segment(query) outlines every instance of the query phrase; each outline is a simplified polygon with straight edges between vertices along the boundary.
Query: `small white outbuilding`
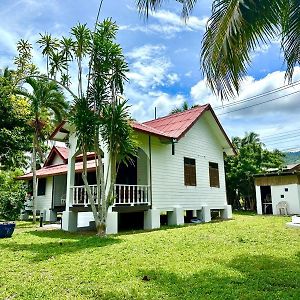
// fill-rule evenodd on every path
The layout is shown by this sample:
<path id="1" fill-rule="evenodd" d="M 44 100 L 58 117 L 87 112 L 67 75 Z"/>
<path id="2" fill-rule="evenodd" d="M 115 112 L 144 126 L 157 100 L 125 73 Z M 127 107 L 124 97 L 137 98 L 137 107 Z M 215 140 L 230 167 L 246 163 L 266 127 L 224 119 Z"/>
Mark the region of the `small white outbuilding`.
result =
<path id="1" fill-rule="evenodd" d="M 276 170 L 274 169 L 264 174 L 255 175 L 255 182 L 257 206 L 257 214 L 271 214 L 275 215 L 286 214 L 291 215 L 300 214 L 300 164 L 287 165 L 283 170 Z"/>

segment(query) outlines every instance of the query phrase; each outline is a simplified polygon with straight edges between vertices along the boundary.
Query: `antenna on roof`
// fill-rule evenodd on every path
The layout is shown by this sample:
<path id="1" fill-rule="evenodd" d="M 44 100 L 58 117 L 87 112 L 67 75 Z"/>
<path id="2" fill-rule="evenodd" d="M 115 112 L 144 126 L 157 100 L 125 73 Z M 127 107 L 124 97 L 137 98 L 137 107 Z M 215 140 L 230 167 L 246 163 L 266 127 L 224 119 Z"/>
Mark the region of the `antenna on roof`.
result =
<path id="1" fill-rule="evenodd" d="M 154 118 L 157 119 L 157 108 L 155 106 L 154 113 Z"/>

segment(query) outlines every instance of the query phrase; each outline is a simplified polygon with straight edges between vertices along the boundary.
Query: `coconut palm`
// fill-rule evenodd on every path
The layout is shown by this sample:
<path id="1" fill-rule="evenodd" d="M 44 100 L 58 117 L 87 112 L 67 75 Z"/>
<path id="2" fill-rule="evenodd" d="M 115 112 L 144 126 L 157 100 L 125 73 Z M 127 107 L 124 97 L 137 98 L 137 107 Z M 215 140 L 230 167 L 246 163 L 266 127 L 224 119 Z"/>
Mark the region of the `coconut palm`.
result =
<path id="1" fill-rule="evenodd" d="M 55 38 L 52 38 L 51 34 L 46 33 L 43 35 L 44 34 L 40 34 L 40 38 L 37 42 L 39 45 L 40 43 L 40 49 L 41 47 L 43 56 L 46 56 L 47 72 L 48 77 L 49 75 L 49 63 L 50 65 L 49 59 L 53 52 L 57 50 L 59 45 L 59 41 Z"/>
<path id="2" fill-rule="evenodd" d="M 249 65 L 251 61 L 251 52 L 262 44 L 271 42 L 279 37 L 281 41 L 281 45 L 286 65 L 286 77 L 290 82 L 293 76 L 294 68 L 300 61 L 300 4 L 298 0 L 259 0 L 255 1 L 251 0 L 214 0 L 212 6 L 212 14 L 207 23 L 207 28 L 202 41 L 201 62 L 202 70 L 211 89 L 222 98 L 228 98 L 239 92 L 240 84 L 246 74 Z M 140 12 L 148 17 L 149 11 L 158 9 L 164 1 L 162 0 L 136 0 L 137 6 Z M 197 0 L 175 0 L 183 5 L 183 13 L 184 18 L 188 16 L 194 7 Z"/>
<path id="3" fill-rule="evenodd" d="M 182 105 L 180 106 L 182 107 L 176 107 L 172 110 L 170 114 L 173 114 L 185 111 L 199 106 L 197 104 L 195 105 L 189 106 L 188 102 L 186 101 L 184 101 Z"/>
<path id="4" fill-rule="evenodd" d="M 36 169 L 37 153 L 38 152 L 41 158 L 43 157 L 41 147 L 41 142 L 44 136 L 44 129 L 49 121 L 49 115 L 51 120 L 56 120 L 61 121 L 66 112 L 68 105 L 60 88 L 55 82 L 42 79 L 36 79 L 29 77 L 24 80 L 31 87 L 32 91 L 31 93 L 24 89 L 19 89 L 16 93 L 27 98 L 30 104 L 30 108 L 32 116 L 30 123 L 30 125 L 33 129 L 32 154 L 33 191 L 33 221 L 36 222 L 36 209 L 37 187 Z"/>

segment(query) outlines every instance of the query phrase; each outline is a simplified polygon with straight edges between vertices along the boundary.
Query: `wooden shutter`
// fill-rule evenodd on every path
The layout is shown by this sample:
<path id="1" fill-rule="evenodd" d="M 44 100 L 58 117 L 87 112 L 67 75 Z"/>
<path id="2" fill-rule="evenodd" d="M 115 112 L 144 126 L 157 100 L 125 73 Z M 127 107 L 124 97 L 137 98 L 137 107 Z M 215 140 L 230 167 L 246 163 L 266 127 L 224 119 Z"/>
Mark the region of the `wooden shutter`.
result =
<path id="1" fill-rule="evenodd" d="M 210 187 L 215 187 L 219 188 L 220 187 L 219 176 L 219 172 L 218 165 L 219 164 L 210 162 L 209 165 L 209 173 L 210 183 Z"/>
<path id="2" fill-rule="evenodd" d="M 184 159 L 184 182 L 186 186 L 196 186 L 196 166 L 195 159 L 185 158 Z"/>

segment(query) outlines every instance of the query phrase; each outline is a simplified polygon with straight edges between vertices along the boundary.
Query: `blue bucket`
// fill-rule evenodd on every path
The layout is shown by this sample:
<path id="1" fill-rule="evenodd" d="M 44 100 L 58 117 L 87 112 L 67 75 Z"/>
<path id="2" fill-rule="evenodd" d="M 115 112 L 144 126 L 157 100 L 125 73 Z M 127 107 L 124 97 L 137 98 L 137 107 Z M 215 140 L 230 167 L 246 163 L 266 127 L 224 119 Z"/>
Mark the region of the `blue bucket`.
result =
<path id="1" fill-rule="evenodd" d="M 0 238 L 7 238 L 11 237 L 14 231 L 16 224 L 14 223 L 9 223 L 5 224 L 0 224 Z"/>

